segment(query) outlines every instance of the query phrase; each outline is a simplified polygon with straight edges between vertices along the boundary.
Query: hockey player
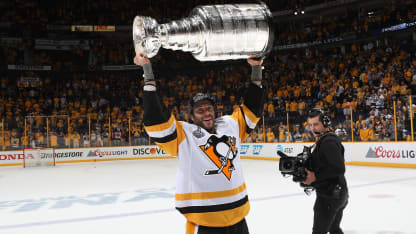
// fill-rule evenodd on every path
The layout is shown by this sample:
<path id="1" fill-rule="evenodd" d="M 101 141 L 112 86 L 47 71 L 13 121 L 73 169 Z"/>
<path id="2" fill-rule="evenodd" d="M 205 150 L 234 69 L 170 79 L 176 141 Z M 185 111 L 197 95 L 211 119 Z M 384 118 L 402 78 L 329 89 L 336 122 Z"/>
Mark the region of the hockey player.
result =
<path id="1" fill-rule="evenodd" d="M 176 121 L 174 116 L 164 107 L 156 92 L 156 84 L 149 59 L 142 54 L 138 54 L 134 59 L 135 64 L 142 66 L 144 71 L 143 101 L 144 105 L 144 121 L 145 129 L 154 142 L 170 155 L 177 155 L 179 162 L 179 167 L 176 179 L 176 192 L 175 197 L 177 210 L 187 218 L 186 234 L 217 234 L 226 233 L 245 234 L 249 233 L 245 219 L 250 207 L 240 161 L 239 149 L 241 144 L 255 127 L 262 113 L 264 92 L 261 83 L 262 76 L 261 71 L 262 60 L 247 59 L 248 63 L 252 66 L 251 82 L 244 98 L 244 103 L 231 114 L 220 118 L 216 118 L 214 100 L 207 94 L 198 93 L 190 101 L 190 118 L 192 123 Z"/>

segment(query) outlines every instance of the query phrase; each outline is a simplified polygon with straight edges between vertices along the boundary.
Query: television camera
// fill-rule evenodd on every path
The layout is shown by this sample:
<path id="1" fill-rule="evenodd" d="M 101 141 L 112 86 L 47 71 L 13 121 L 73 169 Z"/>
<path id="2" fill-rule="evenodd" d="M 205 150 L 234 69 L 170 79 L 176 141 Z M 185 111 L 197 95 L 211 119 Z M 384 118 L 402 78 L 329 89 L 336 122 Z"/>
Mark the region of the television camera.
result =
<path id="1" fill-rule="evenodd" d="M 311 150 L 313 146 L 310 147 L 304 146 L 303 151 L 296 156 L 289 156 L 281 151 L 277 151 L 277 154 L 281 157 L 279 163 L 279 170 L 284 177 L 292 176 L 294 182 L 299 182 L 304 189 L 305 193 L 309 194 L 313 190 L 312 186 L 303 183 L 307 176 L 305 169 L 309 169 L 310 171 L 310 166 L 308 165 L 309 161 L 308 159 L 311 157 Z"/>

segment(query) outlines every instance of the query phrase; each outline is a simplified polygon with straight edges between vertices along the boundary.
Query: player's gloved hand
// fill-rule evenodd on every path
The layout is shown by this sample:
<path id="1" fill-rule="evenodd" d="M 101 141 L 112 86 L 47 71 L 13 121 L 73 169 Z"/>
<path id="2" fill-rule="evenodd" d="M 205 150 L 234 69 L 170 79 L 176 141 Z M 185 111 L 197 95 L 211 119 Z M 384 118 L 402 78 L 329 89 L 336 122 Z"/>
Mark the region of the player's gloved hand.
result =
<path id="1" fill-rule="evenodd" d="M 252 58 L 248 58 L 247 61 L 251 66 L 252 67 L 251 80 L 254 81 L 261 81 L 262 79 L 262 66 L 263 60 L 257 60 Z"/>
<path id="2" fill-rule="evenodd" d="M 149 59 L 144 54 L 140 53 L 135 55 L 134 62 L 135 64 L 143 67 L 144 75 L 144 82 L 147 83 L 145 82 L 155 81 L 154 75 L 152 69 L 151 63 Z"/>

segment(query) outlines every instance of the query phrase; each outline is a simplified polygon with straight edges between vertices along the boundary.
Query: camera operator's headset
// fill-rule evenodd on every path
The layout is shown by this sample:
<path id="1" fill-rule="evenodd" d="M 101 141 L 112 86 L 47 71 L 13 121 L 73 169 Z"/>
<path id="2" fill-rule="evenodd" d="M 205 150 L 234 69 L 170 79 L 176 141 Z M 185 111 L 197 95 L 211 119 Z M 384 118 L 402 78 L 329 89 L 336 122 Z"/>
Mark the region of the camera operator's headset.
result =
<path id="1" fill-rule="evenodd" d="M 321 123 L 322 123 L 325 128 L 328 128 L 331 124 L 331 120 L 329 116 L 325 114 L 325 113 L 322 109 L 318 108 L 313 108 L 309 110 L 309 114 L 313 113 L 313 115 L 319 114 L 319 119 Z"/>

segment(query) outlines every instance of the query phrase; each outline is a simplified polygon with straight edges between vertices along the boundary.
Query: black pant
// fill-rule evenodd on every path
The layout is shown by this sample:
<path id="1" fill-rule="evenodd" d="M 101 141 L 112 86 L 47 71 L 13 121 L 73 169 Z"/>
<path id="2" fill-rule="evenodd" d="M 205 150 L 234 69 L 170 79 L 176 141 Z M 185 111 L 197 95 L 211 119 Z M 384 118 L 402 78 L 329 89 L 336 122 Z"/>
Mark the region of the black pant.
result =
<path id="1" fill-rule="evenodd" d="M 317 195 L 314 207 L 314 215 L 313 234 L 327 234 L 328 232 L 331 234 L 344 234 L 340 227 L 340 223 L 342 219 L 344 209 L 347 205 L 348 201 L 348 192 L 344 190 L 341 193 L 335 196 L 331 195 L 317 193 Z"/>
<path id="2" fill-rule="evenodd" d="M 199 225 L 197 234 L 249 234 L 248 227 L 246 222 L 244 218 L 243 220 L 238 223 L 231 226 L 225 227 L 212 227 L 200 226 Z"/>

